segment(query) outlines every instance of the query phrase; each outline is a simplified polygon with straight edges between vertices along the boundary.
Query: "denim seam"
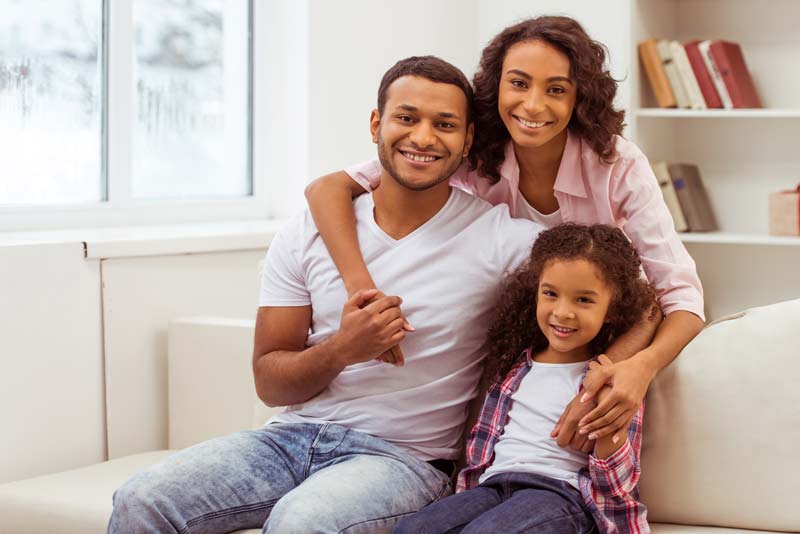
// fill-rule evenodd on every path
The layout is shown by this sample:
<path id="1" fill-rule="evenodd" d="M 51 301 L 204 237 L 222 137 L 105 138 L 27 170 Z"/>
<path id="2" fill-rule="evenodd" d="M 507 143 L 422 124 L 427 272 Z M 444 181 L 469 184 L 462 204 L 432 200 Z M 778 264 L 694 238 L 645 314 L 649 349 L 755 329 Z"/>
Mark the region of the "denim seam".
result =
<path id="1" fill-rule="evenodd" d="M 303 479 L 307 479 L 310 475 L 311 467 L 314 459 L 315 453 L 315 448 L 317 444 L 318 444 L 329 425 L 329 423 L 322 424 L 308 450 L 308 456 L 306 464 L 304 468 Z"/>
<path id="2" fill-rule="evenodd" d="M 541 523 L 539 523 L 535 526 L 538 528 L 548 524 L 554 521 L 561 520 L 565 518 L 579 516 L 585 516 L 586 512 L 582 511 L 580 512 L 575 512 L 566 514 L 553 518 Z"/>
<path id="3" fill-rule="evenodd" d="M 272 508 L 279 499 L 272 499 L 262 502 L 256 503 L 230 508 L 223 510 L 219 510 L 202 515 L 191 519 L 187 521 L 185 526 L 178 531 L 181 534 L 189 534 L 191 527 L 201 522 L 241 512 L 258 510 L 264 508 Z"/>

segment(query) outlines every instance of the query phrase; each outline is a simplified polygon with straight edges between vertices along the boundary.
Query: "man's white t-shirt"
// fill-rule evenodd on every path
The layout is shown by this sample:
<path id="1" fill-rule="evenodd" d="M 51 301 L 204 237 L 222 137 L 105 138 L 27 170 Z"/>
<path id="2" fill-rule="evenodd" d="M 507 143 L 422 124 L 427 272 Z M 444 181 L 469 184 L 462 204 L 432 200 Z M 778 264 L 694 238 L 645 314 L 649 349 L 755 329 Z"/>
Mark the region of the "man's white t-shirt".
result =
<path id="1" fill-rule="evenodd" d="M 375 223 L 372 194 L 363 194 L 354 201 L 359 245 L 374 281 L 384 293 L 403 297 L 402 310 L 416 331 L 407 334 L 401 345 L 406 359 L 403 368 L 376 361 L 347 366 L 321 393 L 304 403 L 291 406 L 268 422 L 331 422 L 384 439 L 426 460 L 457 458 L 468 401 L 475 396 L 485 354 L 482 348 L 503 277 L 527 261 L 533 241 L 543 227 L 527 220 L 510 218 L 506 205 L 495 207 L 458 189 L 451 189 L 450 197 L 441 210 L 412 233 L 397 241 L 389 236 Z M 260 296 L 260 306 L 312 306 L 312 322 L 306 345 L 314 346 L 338 331 L 342 307 L 347 298 L 344 284 L 307 210 L 280 231 L 267 251 Z"/>

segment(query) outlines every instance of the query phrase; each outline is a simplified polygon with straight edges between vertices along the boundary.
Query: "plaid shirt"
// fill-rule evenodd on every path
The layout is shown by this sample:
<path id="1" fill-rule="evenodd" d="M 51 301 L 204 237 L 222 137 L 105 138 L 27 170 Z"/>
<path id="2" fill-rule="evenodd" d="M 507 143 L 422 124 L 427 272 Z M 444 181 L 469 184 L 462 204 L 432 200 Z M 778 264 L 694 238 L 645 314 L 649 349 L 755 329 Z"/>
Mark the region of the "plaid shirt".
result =
<path id="1" fill-rule="evenodd" d="M 579 471 L 579 488 L 586 506 L 590 511 L 601 534 L 649 534 L 650 530 L 646 518 L 646 508 L 638 499 L 638 483 L 640 475 L 639 453 L 641 448 L 643 405 L 635 415 L 628 431 L 628 440 L 620 449 L 604 460 L 596 458 L 593 453 L 589 458 L 589 465 Z M 522 352 L 520 362 L 515 365 L 503 381 L 492 385 L 489 389 L 477 423 L 470 433 L 466 454 L 467 465 L 458 476 L 457 493 L 477 486 L 480 477 L 494 460 L 494 448 L 503 432 L 508 416 L 512 396 L 532 366 L 531 348 Z"/>

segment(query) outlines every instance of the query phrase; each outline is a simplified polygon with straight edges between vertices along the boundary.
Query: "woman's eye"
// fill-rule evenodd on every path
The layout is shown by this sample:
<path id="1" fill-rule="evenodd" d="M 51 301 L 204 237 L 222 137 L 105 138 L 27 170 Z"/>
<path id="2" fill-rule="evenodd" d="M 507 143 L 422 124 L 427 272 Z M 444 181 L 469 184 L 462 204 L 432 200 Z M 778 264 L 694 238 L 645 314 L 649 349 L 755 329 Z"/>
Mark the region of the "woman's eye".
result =
<path id="1" fill-rule="evenodd" d="M 525 88 L 526 86 L 525 82 L 521 80 L 517 79 L 513 79 L 510 83 L 515 87 L 521 88 Z"/>
<path id="2" fill-rule="evenodd" d="M 552 93 L 559 94 L 563 94 L 567 91 L 562 87 L 557 86 L 555 87 L 550 88 L 550 92 Z"/>

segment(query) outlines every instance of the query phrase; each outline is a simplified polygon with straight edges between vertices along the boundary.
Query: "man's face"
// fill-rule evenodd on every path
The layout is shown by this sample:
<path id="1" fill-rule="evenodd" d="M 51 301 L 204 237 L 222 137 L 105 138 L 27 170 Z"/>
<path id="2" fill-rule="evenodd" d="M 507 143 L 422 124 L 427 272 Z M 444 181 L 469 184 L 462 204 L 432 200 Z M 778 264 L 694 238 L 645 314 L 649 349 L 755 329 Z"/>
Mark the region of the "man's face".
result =
<path id="1" fill-rule="evenodd" d="M 455 85 L 435 82 L 416 76 L 404 76 L 394 81 L 388 88 L 387 98 L 382 117 L 377 110 L 373 110 L 370 124 L 373 139 L 378 145 L 379 159 L 384 169 L 403 187 L 416 191 L 423 191 L 431 188 L 446 180 L 453 174 L 469 151 L 473 135 L 473 125 L 467 123 L 467 100 L 462 90 Z"/>

